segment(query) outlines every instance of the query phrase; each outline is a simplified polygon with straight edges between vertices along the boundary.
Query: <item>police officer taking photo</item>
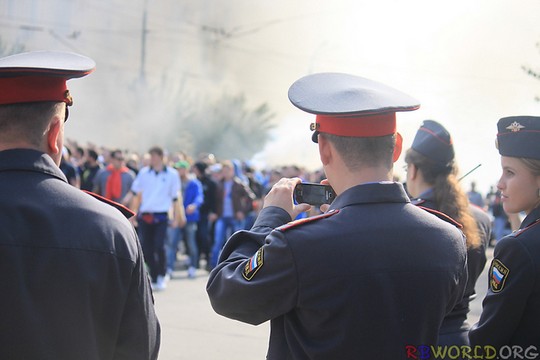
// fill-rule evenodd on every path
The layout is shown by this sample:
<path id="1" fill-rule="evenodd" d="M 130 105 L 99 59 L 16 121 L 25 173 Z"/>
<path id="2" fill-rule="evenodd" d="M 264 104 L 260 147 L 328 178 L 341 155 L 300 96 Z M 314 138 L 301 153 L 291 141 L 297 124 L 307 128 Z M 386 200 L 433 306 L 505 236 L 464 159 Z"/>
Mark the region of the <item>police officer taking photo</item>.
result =
<path id="1" fill-rule="evenodd" d="M 293 192 L 300 179 L 282 179 L 274 185 L 264 201 L 264 206 L 251 230 L 236 232 L 228 241 L 223 249 L 217 266 L 210 275 L 206 289 L 216 312 L 230 318 L 253 324 L 272 321 L 267 359 L 406 359 L 408 347 L 436 343 L 440 326 L 444 317 L 462 297 L 467 278 L 465 241 L 462 233 L 455 225 L 411 204 L 402 184 L 392 181 L 392 168 L 401 151 L 401 138 L 396 129 L 396 112 L 414 110 L 419 107 L 418 102 L 406 94 L 379 83 L 361 77 L 337 73 L 321 73 L 302 77 L 289 88 L 289 99 L 297 108 L 317 116 L 311 127 L 328 182 L 337 194 L 328 211 L 319 216 L 291 222 L 300 213 L 310 208 L 309 204 L 293 202 Z"/>
<path id="2" fill-rule="evenodd" d="M 93 60 L 80 55 L 58 52 L 30 52 L 0 59 L 0 281 L 2 285 L 0 333 L 0 359 L 156 359 L 160 341 L 160 332 L 141 249 L 133 227 L 119 210 L 70 185 L 59 168 L 64 138 L 64 127 L 68 117 L 68 107 L 74 102 L 65 84 L 68 79 L 82 77 L 93 71 L 95 64 Z M 128 216 L 130 210 L 122 209 Z"/>

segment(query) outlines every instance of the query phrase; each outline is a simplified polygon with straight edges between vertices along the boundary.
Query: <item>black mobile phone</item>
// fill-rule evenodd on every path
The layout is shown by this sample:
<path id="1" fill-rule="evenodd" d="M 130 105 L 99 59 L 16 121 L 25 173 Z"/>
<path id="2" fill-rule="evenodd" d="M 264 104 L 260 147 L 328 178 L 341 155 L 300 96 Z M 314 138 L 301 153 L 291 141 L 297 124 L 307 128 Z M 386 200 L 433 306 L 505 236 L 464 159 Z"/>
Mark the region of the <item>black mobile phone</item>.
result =
<path id="1" fill-rule="evenodd" d="M 336 196 L 335 192 L 330 185 L 325 185 L 314 183 L 300 183 L 295 186 L 294 192 L 294 199 L 298 204 L 303 203 L 319 206 L 323 204 L 329 204 L 333 201 Z"/>

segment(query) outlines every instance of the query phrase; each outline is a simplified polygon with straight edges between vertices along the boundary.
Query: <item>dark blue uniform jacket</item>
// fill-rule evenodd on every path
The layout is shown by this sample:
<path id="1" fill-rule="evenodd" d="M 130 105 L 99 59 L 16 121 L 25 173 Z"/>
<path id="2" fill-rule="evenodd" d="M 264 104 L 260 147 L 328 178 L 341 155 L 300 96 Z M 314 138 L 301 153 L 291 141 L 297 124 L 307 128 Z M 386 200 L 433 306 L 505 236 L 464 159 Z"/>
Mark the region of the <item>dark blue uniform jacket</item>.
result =
<path id="1" fill-rule="evenodd" d="M 222 315 L 256 325 L 271 319 L 271 330 L 268 359 L 405 359 L 407 345 L 435 344 L 443 318 L 462 297 L 467 278 L 465 242 L 462 233 L 454 226 L 411 204 L 401 184 L 388 182 L 358 185 L 340 194 L 333 203 L 329 212 L 317 218 L 304 219 L 285 225 L 291 218 L 283 209 L 276 207 L 263 208 L 251 231 L 239 231 L 229 239 L 222 252 L 218 266 L 212 272 L 206 287 L 214 310 Z"/>
<path id="2" fill-rule="evenodd" d="M 29 149 L 0 151 L 0 284 L 2 284 L 0 332 L 0 359 L 155 359 L 159 348 L 160 332 L 141 250 L 135 231 L 127 219 L 116 209 L 99 201 L 68 184 L 64 175 L 48 155 Z"/>
<path id="3" fill-rule="evenodd" d="M 464 332 L 464 337 L 467 338 L 467 331 L 469 328 L 467 321 L 467 315 L 470 311 L 469 304 L 476 297 L 475 286 L 477 280 L 484 268 L 487 260 L 486 251 L 491 234 L 491 220 L 485 211 L 474 205 L 470 205 L 469 209 L 477 224 L 481 243 L 479 247 L 475 248 L 469 248 L 467 251 L 468 273 L 468 281 L 463 298 L 445 318 L 440 331 L 441 334 L 451 334 L 459 332 Z M 429 192 L 419 199 L 413 199 L 412 202 L 417 205 L 428 209 L 439 210 L 433 198 L 433 193 Z"/>
<path id="4" fill-rule="evenodd" d="M 507 345 L 518 345 L 524 351 L 531 346 L 535 346 L 536 356 L 540 351 L 540 207 L 536 207 L 522 222 L 520 229 L 498 241 L 494 251 L 494 257 L 488 273 L 488 291 L 483 303 L 483 310 L 479 321 L 469 333 L 471 345 L 489 345 L 497 349 Z"/>

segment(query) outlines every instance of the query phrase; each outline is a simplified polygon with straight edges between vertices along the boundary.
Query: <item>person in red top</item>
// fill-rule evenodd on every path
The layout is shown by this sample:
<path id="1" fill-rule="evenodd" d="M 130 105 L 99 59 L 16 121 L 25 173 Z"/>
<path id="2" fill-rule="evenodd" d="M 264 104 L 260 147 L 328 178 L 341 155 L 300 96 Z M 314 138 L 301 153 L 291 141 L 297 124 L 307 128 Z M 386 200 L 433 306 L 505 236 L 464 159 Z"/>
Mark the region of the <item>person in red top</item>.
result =
<path id="1" fill-rule="evenodd" d="M 123 153 L 121 150 L 115 150 L 111 152 L 111 162 L 107 166 L 107 167 L 99 171 L 94 180 L 94 192 L 108 199 L 121 203 L 124 198 L 129 191 L 135 178 L 134 172 L 125 166 L 125 161 Z"/>

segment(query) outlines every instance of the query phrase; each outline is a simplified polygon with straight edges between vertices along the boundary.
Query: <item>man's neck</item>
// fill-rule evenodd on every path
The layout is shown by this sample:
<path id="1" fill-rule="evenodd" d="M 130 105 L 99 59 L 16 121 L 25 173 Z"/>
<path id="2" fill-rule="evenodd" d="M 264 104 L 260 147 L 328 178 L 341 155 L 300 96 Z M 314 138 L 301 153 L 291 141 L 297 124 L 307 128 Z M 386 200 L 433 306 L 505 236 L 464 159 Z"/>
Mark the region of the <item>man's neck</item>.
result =
<path id="1" fill-rule="evenodd" d="M 36 146 L 29 143 L 20 141 L 18 142 L 2 142 L 4 141 L 0 142 L 0 151 L 16 149 L 31 149 L 40 151 L 44 151 L 43 150 Z"/>
<path id="2" fill-rule="evenodd" d="M 350 188 L 356 186 L 360 184 L 377 182 L 386 181 L 392 181 L 392 170 L 387 168 L 379 167 L 374 167 L 372 168 L 364 168 L 358 171 L 350 172 L 352 171 L 347 171 L 347 173 L 336 177 L 336 179 L 332 179 L 332 183 L 331 184 L 338 195 Z"/>

